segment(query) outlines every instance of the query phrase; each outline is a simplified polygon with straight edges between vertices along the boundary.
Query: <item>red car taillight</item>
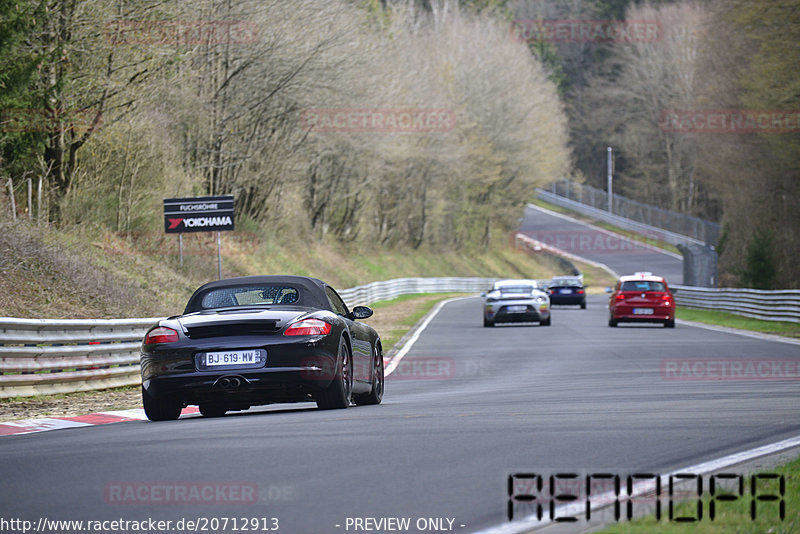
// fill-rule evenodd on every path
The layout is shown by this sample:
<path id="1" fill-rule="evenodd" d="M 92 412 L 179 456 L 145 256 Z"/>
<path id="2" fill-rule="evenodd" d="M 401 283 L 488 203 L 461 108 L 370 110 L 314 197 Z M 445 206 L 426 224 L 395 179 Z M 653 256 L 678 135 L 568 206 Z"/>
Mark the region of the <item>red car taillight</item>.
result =
<path id="1" fill-rule="evenodd" d="M 318 335 L 328 335 L 331 331 L 331 325 L 328 323 L 319 319 L 310 318 L 298 321 L 289 326 L 284 333 L 284 335 L 289 336 Z"/>
<path id="2" fill-rule="evenodd" d="M 621 293 L 619 294 L 617 294 L 615 298 L 616 298 L 617 301 L 626 299 L 625 298 L 625 295 Z"/>
<path id="3" fill-rule="evenodd" d="M 578 289 L 577 292 L 579 294 L 583 294 L 584 292 L 584 290 L 582 289 Z"/>
<path id="4" fill-rule="evenodd" d="M 144 344 L 159 344 L 177 342 L 179 338 L 177 331 L 171 328 L 159 326 L 152 329 L 147 333 L 144 340 Z"/>

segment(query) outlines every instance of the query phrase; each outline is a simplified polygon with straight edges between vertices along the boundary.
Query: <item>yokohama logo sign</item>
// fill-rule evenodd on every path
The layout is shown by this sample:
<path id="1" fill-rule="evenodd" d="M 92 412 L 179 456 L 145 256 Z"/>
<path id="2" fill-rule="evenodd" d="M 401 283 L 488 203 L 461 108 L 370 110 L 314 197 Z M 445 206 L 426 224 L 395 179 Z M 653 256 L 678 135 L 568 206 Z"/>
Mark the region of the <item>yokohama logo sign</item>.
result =
<path id="1" fill-rule="evenodd" d="M 234 201 L 232 196 L 219 196 L 215 197 L 205 197 L 170 199 L 164 199 L 165 233 L 171 233 L 225 231 L 234 230 Z"/>

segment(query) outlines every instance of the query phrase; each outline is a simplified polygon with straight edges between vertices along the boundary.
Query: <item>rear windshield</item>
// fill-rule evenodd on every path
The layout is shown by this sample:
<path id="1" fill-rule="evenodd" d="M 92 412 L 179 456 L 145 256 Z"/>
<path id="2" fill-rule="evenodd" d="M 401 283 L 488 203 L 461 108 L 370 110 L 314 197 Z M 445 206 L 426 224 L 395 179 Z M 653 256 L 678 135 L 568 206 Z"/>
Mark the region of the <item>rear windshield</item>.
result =
<path id="1" fill-rule="evenodd" d="M 551 287 L 558 286 L 582 286 L 582 283 L 577 279 L 556 279 L 551 282 Z"/>
<path id="2" fill-rule="evenodd" d="M 627 281 L 622 284 L 621 291 L 657 291 L 661 292 L 666 291 L 664 283 L 656 281 Z"/>
<path id="3" fill-rule="evenodd" d="M 534 286 L 503 286 L 497 289 L 503 293 L 520 294 L 528 294 L 537 288 Z"/>
<path id="4" fill-rule="evenodd" d="M 251 286 L 225 287 L 211 290 L 202 297 L 201 304 L 201 309 L 210 309 L 241 306 L 292 304 L 298 303 L 299 293 L 295 287 L 280 285 L 256 285 Z"/>

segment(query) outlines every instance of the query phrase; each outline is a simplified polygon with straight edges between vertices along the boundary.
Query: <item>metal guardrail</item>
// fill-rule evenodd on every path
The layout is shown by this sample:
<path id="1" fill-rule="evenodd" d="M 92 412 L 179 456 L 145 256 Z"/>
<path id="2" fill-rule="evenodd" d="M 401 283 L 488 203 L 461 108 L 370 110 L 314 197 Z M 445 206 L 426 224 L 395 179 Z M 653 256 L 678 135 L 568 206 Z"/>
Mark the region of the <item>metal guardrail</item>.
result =
<path id="1" fill-rule="evenodd" d="M 140 382 L 139 353 L 143 335 L 159 318 L 104 320 L 63 320 L 0 318 L 0 398 L 74 392 L 136 384 Z"/>
<path id="2" fill-rule="evenodd" d="M 0 398 L 84 391 L 139 384 L 141 380 L 139 364 L 141 341 L 147 330 L 161 318 L 98 320 L 64 320 L 0 318 Z M 340 295 L 350 307 L 369 304 L 407 294 L 438 292 L 477 292 L 486 290 L 495 279 L 477 278 L 403 278 L 377 282 L 340 291 Z"/>
<path id="3" fill-rule="evenodd" d="M 744 289 L 720 289 L 679 286 L 671 286 L 675 296 L 676 304 L 689 308 L 723 311 L 752 318 L 773 321 L 780 321 L 800 323 L 800 290 L 766 290 Z"/>
<path id="4" fill-rule="evenodd" d="M 374 302 L 392 299 L 402 295 L 422 293 L 455 292 L 479 292 L 488 289 L 496 279 L 482 278 L 471 278 L 444 277 L 440 278 L 403 278 L 376 282 L 340 291 L 339 294 L 349 307 L 357 305 L 368 305 Z"/>

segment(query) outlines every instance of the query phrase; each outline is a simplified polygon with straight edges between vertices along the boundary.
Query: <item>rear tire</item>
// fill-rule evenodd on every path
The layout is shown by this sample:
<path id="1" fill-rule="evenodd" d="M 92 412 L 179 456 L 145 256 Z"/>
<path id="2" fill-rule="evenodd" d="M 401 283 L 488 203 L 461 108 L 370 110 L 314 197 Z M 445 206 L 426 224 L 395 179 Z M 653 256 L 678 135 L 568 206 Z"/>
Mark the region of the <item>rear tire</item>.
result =
<path id="1" fill-rule="evenodd" d="M 376 405 L 381 403 L 384 390 L 384 370 L 383 353 L 375 346 L 373 353 L 374 353 L 372 390 L 366 395 L 355 396 L 354 399 L 355 404 L 360 406 L 365 405 Z"/>
<path id="2" fill-rule="evenodd" d="M 548 316 L 548 317 L 546 320 L 540 321 L 540 326 L 550 326 L 551 324 L 551 316 Z"/>
<path id="3" fill-rule="evenodd" d="M 585 301 L 583 302 L 582 302 L 580 306 L 582 310 L 583 309 L 586 309 L 587 306 Z"/>
<path id="4" fill-rule="evenodd" d="M 673 319 L 671 320 L 665 321 L 664 326 L 666 328 L 675 328 L 675 320 Z"/>
<path id="5" fill-rule="evenodd" d="M 618 323 L 618 321 L 612 318 L 609 318 L 608 325 L 610 327 L 617 327 Z"/>
<path id="6" fill-rule="evenodd" d="M 150 421 L 158 421 L 177 420 L 181 414 L 182 406 L 177 402 L 162 398 L 152 397 L 142 385 L 142 400 L 145 413 L 147 417 Z"/>
<path id="7" fill-rule="evenodd" d="M 484 327 L 494 327 L 495 325 L 494 321 L 487 320 L 484 316 Z"/>
<path id="8" fill-rule="evenodd" d="M 353 379 L 352 374 L 352 361 L 349 349 L 343 337 L 340 341 L 339 352 L 336 371 L 332 382 L 328 388 L 316 395 L 316 401 L 318 408 L 323 410 L 334 409 L 344 409 L 350 406 Z"/>
<path id="9" fill-rule="evenodd" d="M 200 413 L 205 417 L 213 418 L 214 417 L 221 417 L 225 415 L 228 410 L 223 406 L 216 405 L 212 404 L 200 404 L 199 409 Z"/>

